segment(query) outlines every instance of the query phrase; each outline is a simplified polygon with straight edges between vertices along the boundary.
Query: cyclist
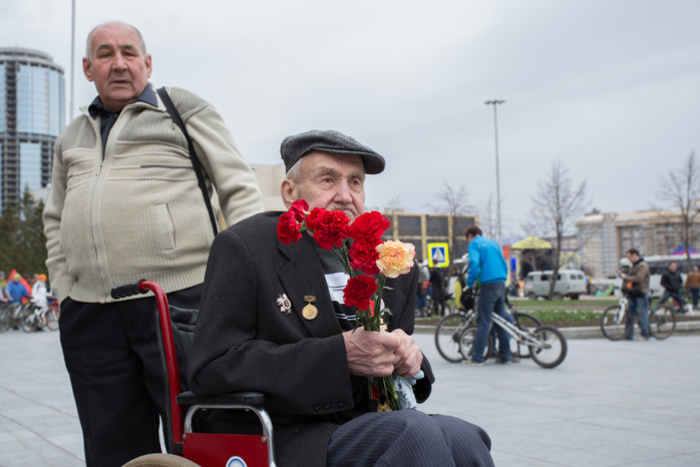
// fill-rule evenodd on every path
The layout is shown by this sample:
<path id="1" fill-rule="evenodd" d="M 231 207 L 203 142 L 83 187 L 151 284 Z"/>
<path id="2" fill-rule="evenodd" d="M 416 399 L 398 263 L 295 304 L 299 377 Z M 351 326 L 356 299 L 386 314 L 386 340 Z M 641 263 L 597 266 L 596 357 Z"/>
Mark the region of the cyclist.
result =
<path id="1" fill-rule="evenodd" d="M 46 284 L 46 275 L 40 273 L 32 287 L 32 302 L 35 303 L 38 308 L 42 309 L 46 309 L 48 305 L 47 291 Z"/>
<path id="2" fill-rule="evenodd" d="M 9 299 L 9 303 L 12 304 L 21 303 L 23 298 L 32 299 L 28 292 L 26 288 L 20 281 L 21 277 L 19 273 L 15 273 L 13 277 L 11 282 L 7 284 L 6 291 Z"/>
<path id="3" fill-rule="evenodd" d="M 649 266 L 640 255 L 638 250 L 631 248 L 625 253 L 632 265 L 628 273 L 622 273 L 618 268 L 617 273 L 628 285 L 628 295 L 630 299 L 630 315 L 633 321 L 635 315 L 638 315 L 641 337 L 639 340 L 649 341 L 649 305 L 648 298 L 650 273 Z M 626 340 L 634 340 L 634 322 L 632 322 L 629 329 Z"/>
<path id="4" fill-rule="evenodd" d="M 495 312 L 507 320 L 508 314 L 505 309 L 505 282 L 508 272 L 507 264 L 499 246 L 496 242 L 482 237 L 482 230 L 476 226 L 471 226 L 466 229 L 465 235 L 468 243 L 469 261 L 469 271 L 467 279 L 467 287 L 471 288 L 478 280 L 482 284 L 478 304 L 478 328 L 476 337 L 473 345 L 471 358 L 462 363 L 466 365 L 477 366 L 483 366 L 483 356 L 487 341 L 492 319 L 490 313 Z M 499 343 L 499 362 L 509 364 L 511 360 L 509 341 L 510 336 L 500 327 L 496 325 L 496 331 Z"/>
<path id="5" fill-rule="evenodd" d="M 682 309 L 682 300 L 680 295 L 680 291 L 683 287 L 683 282 L 682 277 L 675 261 L 671 261 L 668 266 L 667 270 L 663 274 L 661 280 L 661 284 L 665 289 L 665 291 L 653 310 L 655 311 L 662 307 L 668 298 L 673 297 L 681 307 L 679 312 L 683 313 L 686 311 Z"/>
<path id="6" fill-rule="evenodd" d="M 700 269 L 698 265 L 694 265 L 691 270 L 688 274 L 686 279 L 685 286 L 690 292 L 692 297 L 693 307 L 695 309 L 697 309 L 700 296 Z"/>

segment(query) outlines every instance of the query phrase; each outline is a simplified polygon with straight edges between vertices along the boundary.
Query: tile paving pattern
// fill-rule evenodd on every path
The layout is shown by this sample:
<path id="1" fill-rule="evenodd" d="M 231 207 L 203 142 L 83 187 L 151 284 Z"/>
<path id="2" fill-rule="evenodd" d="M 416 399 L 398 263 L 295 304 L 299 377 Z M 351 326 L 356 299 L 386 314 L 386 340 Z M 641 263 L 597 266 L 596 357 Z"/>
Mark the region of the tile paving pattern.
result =
<path id="1" fill-rule="evenodd" d="M 700 466 L 700 335 L 677 335 L 665 341 L 635 342 L 611 342 L 604 339 L 570 339 L 568 356 L 562 365 L 552 370 L 542 369 L 529 359 L 506 367 L 487 360 L 485 367 L 468 367 L 443 361 L 435 349 L 431 333 L 416 333 L 416 341 L 430 360 L 438 379 L 430 399 L 420 409 L 426 412 L 452 414 L 482 426 L 491 435 L 493 456 L 497 466 Z M 68 467 L 84 465 L 81 432 L 67 374 L 62 358 L 58 333 L 40 332 L 28 334 L 16 330 L 0 334 L 0 467 L 55 466 Z"/>

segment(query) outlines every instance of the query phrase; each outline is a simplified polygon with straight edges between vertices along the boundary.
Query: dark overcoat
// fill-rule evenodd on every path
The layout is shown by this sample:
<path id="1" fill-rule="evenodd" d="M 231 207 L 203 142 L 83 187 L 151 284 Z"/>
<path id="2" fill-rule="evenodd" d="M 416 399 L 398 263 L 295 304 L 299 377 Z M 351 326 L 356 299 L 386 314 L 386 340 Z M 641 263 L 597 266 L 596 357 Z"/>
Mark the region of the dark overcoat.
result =
<path id="1" fill-rule="evenodd" d="M 285 245 L 278 240 L 276 229 L 279 213 L 267 212 L 248 218 L 220 233 L 213 242 L 204 285 L 203 297 L 188 368 L 191 390 L 204 395 L 241 391 L 259 391 L 267 395 L 266 405 L 274 424 L 275 451 L 279 465 L 325 465 L 326 449 L 333 430 L 342 423 L 375 409 L 375 405 L 369 400 L 366 379 L 349 374 L 342 331 L 335 314 L 315 242 L 305 233 L 297 244 Z M 391 311 L 389 330 L 400 328 L 410 335 L 414 328 L 414 298 L 418 277 L 418 268 L 414 267 L 411 272 L 394 280 L 387 279 L 384 303 Z M 424 359 L 423 370 L 427 375 L 413 387 L 419 403 L 427 399 L 434 378 L 428 362 Z M 244 415 L 225 415 L 210 421 L 218 429 L 241 428 L 247 420 Z M 314 296 L 319 315 L 310 321 L 301 316 L 306 296 Z M 276 300 L 285 294 L 292 304 L 288 314 L 280 310 Z"/>

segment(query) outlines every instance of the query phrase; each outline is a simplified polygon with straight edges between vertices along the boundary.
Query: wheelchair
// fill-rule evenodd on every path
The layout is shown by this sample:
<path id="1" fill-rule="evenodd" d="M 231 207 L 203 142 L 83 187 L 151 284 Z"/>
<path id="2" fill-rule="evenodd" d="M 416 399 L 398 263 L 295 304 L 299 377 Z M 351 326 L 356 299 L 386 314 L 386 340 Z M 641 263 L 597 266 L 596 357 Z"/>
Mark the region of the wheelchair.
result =
<path id="1" fill-rule="evenodd" d="M 163 424 L 163 432 L 166 443 L 167 454 L 150 454 L 139 457 L 127 463 L 124 467 L 207 467 L 211 466 L 244 467 L 275 466 L 272 421 L 264 408 L 265 396 L 258 392 L 241 392 L 212 396 L 199 396 L 186 390 L 186 359 L 197 310 L 184 310 L 169 306 L 165 292 L 157 283 L 145 279 L 138 282 L 113 288 L 110 296 L 117 299 L 153 292 L 157 303 L 156 317 L 159 342 L 165 373 L 164 384 L 166 408 Z M 196 414 L 209 410 L 240 410 L 253 412 L 261 423 L 262 435 L 205 433 L 196 431 Z"/>

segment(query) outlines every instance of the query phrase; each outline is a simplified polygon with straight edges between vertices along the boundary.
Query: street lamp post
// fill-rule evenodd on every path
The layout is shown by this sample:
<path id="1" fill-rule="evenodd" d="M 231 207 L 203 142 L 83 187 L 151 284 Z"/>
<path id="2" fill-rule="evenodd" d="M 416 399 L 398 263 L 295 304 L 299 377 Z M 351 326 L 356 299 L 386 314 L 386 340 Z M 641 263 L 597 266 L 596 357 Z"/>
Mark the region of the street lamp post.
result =
<path id="1" fill-rule="evenodd" d="M 497 118 L 497 105 L 506 103 L 506 100 L 490 100 L 485 102 L 485 105 L 493 105 L 494 113 L 495 142 L 496 171 L 497 193 L 497 225 L 499 244 L 502 248 L 503 244 L 501 221 L 501 209 L 500 186 L 499 164 L 498 141 Z"/>

